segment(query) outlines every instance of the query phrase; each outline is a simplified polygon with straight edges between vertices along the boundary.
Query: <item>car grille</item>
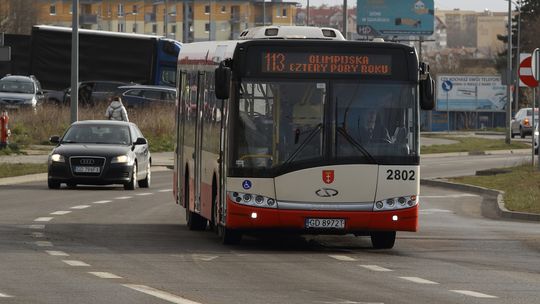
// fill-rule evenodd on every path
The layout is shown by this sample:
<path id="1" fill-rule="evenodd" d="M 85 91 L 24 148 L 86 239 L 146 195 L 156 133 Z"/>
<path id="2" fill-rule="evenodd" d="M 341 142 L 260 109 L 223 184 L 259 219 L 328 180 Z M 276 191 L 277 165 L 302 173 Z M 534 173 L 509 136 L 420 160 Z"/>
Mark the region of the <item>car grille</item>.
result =
<path id="1" fill-rule="evenodd" d="M 105 157 L 87 157 L 81 156 L 83 157 L 70 157 L 70 164 L 71 170 L 73 175 L 78 176 L 96 176 L 94 177 L 100 176 L 103 171 L 105 163 Z M 98 167 L 100 168 L 98 173 L 78 172 L 75 171 L 75 167 L 79 167 L 77 166 L 84 167 Z"/>

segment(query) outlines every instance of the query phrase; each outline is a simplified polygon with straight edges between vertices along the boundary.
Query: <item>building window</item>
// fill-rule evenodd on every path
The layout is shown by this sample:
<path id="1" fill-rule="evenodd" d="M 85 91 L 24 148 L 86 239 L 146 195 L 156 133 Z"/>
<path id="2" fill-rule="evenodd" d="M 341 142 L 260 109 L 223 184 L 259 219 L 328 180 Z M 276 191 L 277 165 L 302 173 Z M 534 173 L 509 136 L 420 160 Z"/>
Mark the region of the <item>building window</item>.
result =
<path id="1" fill-rule="evenodd" d="M 276 17 L 281 17 L 281 9 L 280 5 L 277 5 L 276 12 Z"/>
<path id="2" fill-rule="evenodd" d="M 226 13 L 227 11 L 226 6 L 222 6 L 221 9 L 221 13 Z"/>
<path id="3" fill-rule="evenodd" d="M 118 17 L 123 17 L 124 15 L 124 7 L 123 3 L 119 3 L 117 9 L 118 7 Z"/>
<path id="4" fill-rule="evenodd" d="M 124 32 L 125 30 L 124 23 L 118 23 L 117 30 L 119 32 Z"/>
<path id="5" fill-rule="evenodd" d="M 283 8 L 282 12 L 282 16 L 285 17 L 287 17 L 287 9 L 285 8 Z"/>
<path id="6" fill-rule="evenodd" d="M 211 6 L 207 5 L 205 7 L 205 14 L 210 14 L 210 7 Z"/>
<path id="7" fill-rule="evenodd" d="M 50 15 L 56 15 L 56 6 L 55 4 L 51 4 L 50 7 Z"/>
<path id="8" fill-rule="evenodd" d="M 177 29 L 176 25 L 172 25 L 171 28 L 171 33 L 176 33 Z"/>
<path id="9" fill-rule="evenodd" d="M 153 24 L 152 27 L 152 32 L 153 34 L 157 34 L 157 24 Z"/>
<path id="10" fill-rule="evenodd" d="M 137 23 L 133 23 L 132 30 L 133 33 L 137 33 Z"/>
<path id="11" fill-rule="evenodd" d="M 137 13 L 138 15 L 138 7 L 137 5 L 133 5 L 132 12 L 132 14 L 136 15 Z"/>
<path id="12" fill-rule="evenodd" d="M 208 32 L 210 31 L 210 23 L 205 23 L 205 31 Z"/>

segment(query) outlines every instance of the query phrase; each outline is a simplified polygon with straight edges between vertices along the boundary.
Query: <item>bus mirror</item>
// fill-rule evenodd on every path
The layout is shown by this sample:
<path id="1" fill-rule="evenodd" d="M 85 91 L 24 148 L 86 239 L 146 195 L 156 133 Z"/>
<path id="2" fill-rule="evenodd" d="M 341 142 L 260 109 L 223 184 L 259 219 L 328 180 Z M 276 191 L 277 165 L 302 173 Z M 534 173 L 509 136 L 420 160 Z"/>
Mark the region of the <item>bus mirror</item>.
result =
<path id="1" fill-rule="evenodd" d="M 435 104 L 434 100 L 435 96 L 435 83 L 433 79 L 430 74 L 427 74 L 425 79 L 421 80 L 420 83 L 420 105 L 422 110 L 433 110 Z"/>
<path id="2" fill-rule="evenodd" d="M 228 99 L 230 94 L 231 71 L 229 68 L 221 64 L 215 71 L 215 90 L 216 98 L 221 99 Z"/>

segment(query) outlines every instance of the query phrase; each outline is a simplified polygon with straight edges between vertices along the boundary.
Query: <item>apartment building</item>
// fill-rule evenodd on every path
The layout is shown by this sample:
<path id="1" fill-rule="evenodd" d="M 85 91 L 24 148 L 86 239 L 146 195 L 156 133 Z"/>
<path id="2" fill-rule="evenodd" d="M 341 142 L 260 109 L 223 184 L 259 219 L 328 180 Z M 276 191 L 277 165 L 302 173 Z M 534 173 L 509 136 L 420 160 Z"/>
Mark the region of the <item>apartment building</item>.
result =
<path id="1" fill-rule="evenodd" d="M 160 35 L 184 42 L 236 39 L 245 28 L 264 25 L 295 25 L 296 11 L 299 3 L 295 2 L 276 0 L 267 1 L 259 0 L 165 0 L 79 0 L 79 16 L 80 28 L 122 32 Z M 36 24 L 42 24 L 64 26 L 71 26 L 72 14 L 72 0 L 36 0 L 37 17 Z M 10 0 L 0 0 L 0 8 L 4 2 Z"/>

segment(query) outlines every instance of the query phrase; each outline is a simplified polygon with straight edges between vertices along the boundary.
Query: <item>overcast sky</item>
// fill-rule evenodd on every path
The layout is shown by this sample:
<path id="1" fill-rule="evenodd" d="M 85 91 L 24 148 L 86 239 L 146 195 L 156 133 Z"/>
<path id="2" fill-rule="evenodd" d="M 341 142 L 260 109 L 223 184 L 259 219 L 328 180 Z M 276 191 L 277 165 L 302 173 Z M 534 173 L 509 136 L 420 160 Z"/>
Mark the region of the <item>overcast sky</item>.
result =
<path id="1" fill-rule="evenodd" d="M 507 11 L 508 7 L 507 1 L 503 0 L 435 0 L 435 7 L 442 9 L 450 9 L 459 8 L 463 10 L 469 10 L 482 11 L 487 8 L 492 11 Z M 310 0 L 310 6 L 314 5 L 317 6 L 323 4 L 334 5 L 339 4 L 343 5 L 343 0 Z M 356 0 L 348 0 L 348 6 L 351 7 L 356 6 Z M 306 6 L 308 0 L 295 0 L 301 3 Z"/>

